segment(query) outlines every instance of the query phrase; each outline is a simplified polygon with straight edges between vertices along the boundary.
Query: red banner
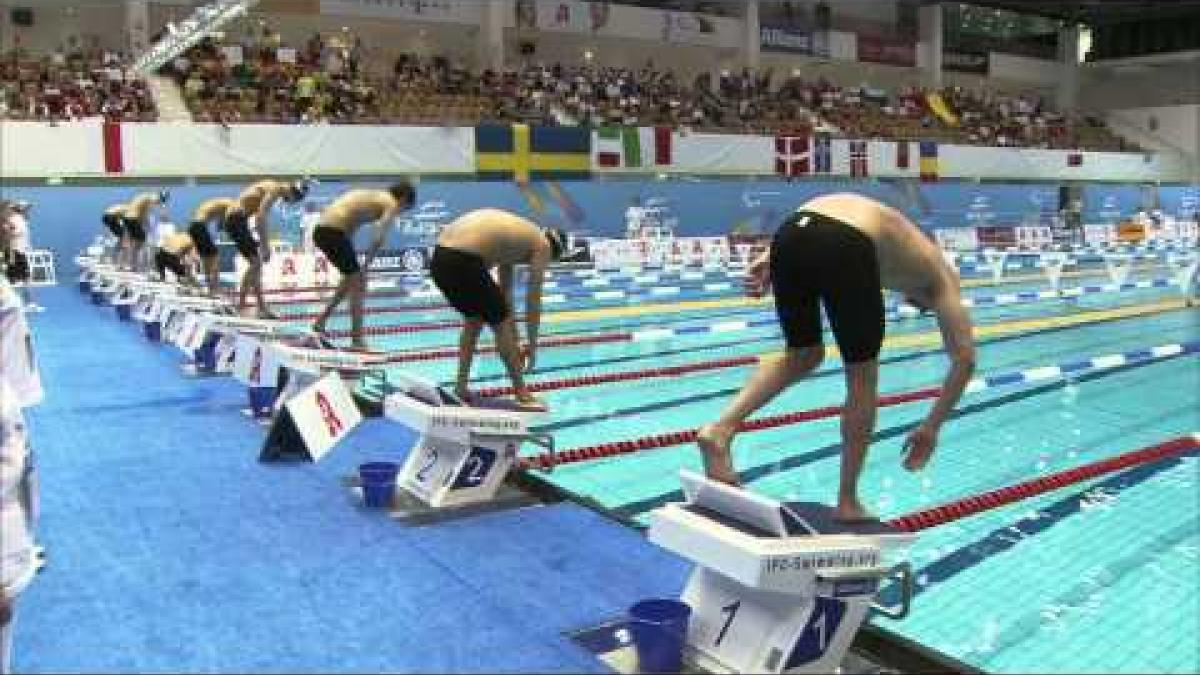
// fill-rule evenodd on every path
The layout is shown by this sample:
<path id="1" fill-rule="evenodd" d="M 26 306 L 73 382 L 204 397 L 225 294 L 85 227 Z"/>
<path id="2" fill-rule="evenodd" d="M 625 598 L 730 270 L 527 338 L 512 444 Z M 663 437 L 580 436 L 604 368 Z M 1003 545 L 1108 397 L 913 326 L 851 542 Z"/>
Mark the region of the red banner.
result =
<path id="1" fill-rule="evenodd" d="M 103 146 L 105 171 L 109 173 L 123 173 L 122 135 L 120 123 L 106 122 L 103 126 Z"/>
<path id="2" fill-rule="evenodd" d="M 916 65 L 916 47 L 915 43 L 898 39 L 877 37 L 859 34 L 857 38 L 857 60 L 861 61 L 911 67 Z"/>
<path id="3" fill-rule="evenodd" d="M 975 228 L 980 246 L 989 247 L 1008 247 L 1017 245 L 1016 228 L 1009 226 L 988 226 Z"/>

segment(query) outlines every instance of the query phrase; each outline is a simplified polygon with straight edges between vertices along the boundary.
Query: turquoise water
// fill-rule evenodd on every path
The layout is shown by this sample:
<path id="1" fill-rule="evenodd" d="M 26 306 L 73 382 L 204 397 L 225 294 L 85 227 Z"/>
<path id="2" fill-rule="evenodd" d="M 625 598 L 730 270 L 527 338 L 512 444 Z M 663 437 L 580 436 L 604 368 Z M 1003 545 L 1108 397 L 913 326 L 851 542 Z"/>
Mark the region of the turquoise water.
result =
<path id="1" fill-rule="evenodd" d="M 901 623 L 878 619 L 880 625 L 990 672 L 1194 672 L 1200 669 L 1197 577 L 1200 573 L 1200 506 L 1195 498 L 1199 466 L 1194 453 L 1180 461 L 1158 462 L 1115 482 L 1101 478 L 923 532 L 911 553 L 920 586 L 911 615 Z M 876 436 L 859 485 L 866 503 L 883 519 L 1200 431 L 1200 377 L 1195 357 L 1190 356 L 1068 381 L 994 389 L 963 398 L 959 416 L 944 427 L 935 461 L 920 475 L 901 470 L 900 451 L 907 428 L 922 419 L 929 402 L 880 409 Z M 1098 320 L 1097 311 L 1156 302 L 1178 296 L 1174 289 L 1151 289 L 972 310 L 977 326 L 1003 327 L 1012 322 L 1075 315 L 1090 321 L 1066 328 L 1028 327 L 979 340 L 979 374 L 994 374 L 1199 338 L 1197 310 L 1177 309 L 1134 318 Z M 552 410 L 543 423 L 561 450 L 695 427 L 717 416 L 752 369 L 739 367 L 543 393 Z M 837 418 L 741 435 L 735 445 L 735 461 L 750 489 L 781 499 L 831 502 L 837 483 L 839 436 Z M 541 349 L 534 382 L 764 353 L 781 347 L 777 326 L 769 325 L 736 333 L 685 335 L 663 340 Z M 679 468 L 701 468 L 695 446 L 679 446 L 563 466 L 541 476 L 635 521 L 677 495 Z M 884 347 L 880 391 L 894 392 L 938 384 L 947 366 L 931 319 L 889 321 L 889 338 L 928 334 L 920 346 Z M 543 334 L 572 334 L 704 325 L 712 322 L 771 318 L 770 306 L 698 310 L 624 318 L 546 321 Z M 839 360 L 831 358 L 809 379 L 792 387 L 755 417 L 840 403 L 844 391 Z M 372 338 L 372 347 L 390 351 L 453 346 L 456 329 Z M 454 361 L 442 359 L 405 364 L 400 368 L 443 382 L 453 379 Z M 506 385 L 497 358 L 478 357 L 473 375 L 479 385 Z M 373 325 L 453 319 L 450 311 L 371 316 Z M 1045 283 L 1036 280 L 967 289 L 970 296 L 1040 289 Z M 1065 281 L 1065 286 L 1108 282 L 1101 267 Z M 1141 268 L 1130 280 L 1167 276 L 1164 269 Z M 596 304 L 574 302 L 572 309 Z"/>

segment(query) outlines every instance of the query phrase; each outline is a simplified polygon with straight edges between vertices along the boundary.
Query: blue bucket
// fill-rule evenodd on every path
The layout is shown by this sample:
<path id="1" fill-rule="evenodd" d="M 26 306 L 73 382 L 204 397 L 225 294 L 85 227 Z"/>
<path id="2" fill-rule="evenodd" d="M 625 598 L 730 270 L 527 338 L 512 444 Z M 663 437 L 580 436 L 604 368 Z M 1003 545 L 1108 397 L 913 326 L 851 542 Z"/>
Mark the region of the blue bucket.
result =
<path id="1" fill-rule="evenodd" d="M 148 340 L 156 342 L 161 340 L 161 323 L 157 321 L 146 321 L 143 325 L 144 334 Z"/>
<path id="2" fill-rule="evenodd" d="M 197 372 L 206 373 L 214 373 L 216 370 L 216 347 L 219 341 L 219 336 L 214 333 L 210 333 L 206 337 L 199 349 L 195 350 L 194 355 L 194 359 Z"/>
<path id="3" fill-rule="evenodd" d="M 115 305 L 117 315 L 120 321 L 130 321 L 132 318 L 132 305 L 125 303 Z"/>
<path id="4" fill-rule="evenodd" d="M 268 386 L 264 387 L 250 386 L 248 390 L 250 408 L 252 416 L 256 419 L 263 419 L 271 416 L 276 398 L 277 390 L 275 386 Z"/>
<path id="5" fill-rule="evenodd" d="M 386 508 L 392 505 L 395 492 L 399 465 L 392 462 L 370 462 L 359 465 L 359 473 L 365 506 L 379 508 Z"/>
<path id="6" fill-rule="evenodd" d="M 692 611 L 688 604 L 673 599 L 651 599 L 638 602 L 629 609 L 629 628 L 637 655 L 640 673 L 679 673 L 683 666 L 683 650 L 687 635 L 689 621 Z"/>

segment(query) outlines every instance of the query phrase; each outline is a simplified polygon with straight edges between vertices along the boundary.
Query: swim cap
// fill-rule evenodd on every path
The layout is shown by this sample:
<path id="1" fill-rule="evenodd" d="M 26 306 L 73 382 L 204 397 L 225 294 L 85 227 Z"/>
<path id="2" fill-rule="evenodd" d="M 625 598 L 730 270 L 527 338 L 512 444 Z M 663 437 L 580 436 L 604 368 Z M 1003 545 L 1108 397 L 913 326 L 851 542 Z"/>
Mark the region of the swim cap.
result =
<path id="1" fill-rule="evenodd" d="M 567 250 L 569 242 L 569 236 L 565 230 L 558 228 L 547 228 L 542 231 L 552 247 L 552 258 L 556 260 L 560 259 Z"/>
<path id="2" fill-rule="evenodd" d="M 313 179 L 306 177 L 292 183 L 290 187 L 289 196 L 289 201 L 300 201 L 306 197 L 312 185 L 317 182 Z"/>

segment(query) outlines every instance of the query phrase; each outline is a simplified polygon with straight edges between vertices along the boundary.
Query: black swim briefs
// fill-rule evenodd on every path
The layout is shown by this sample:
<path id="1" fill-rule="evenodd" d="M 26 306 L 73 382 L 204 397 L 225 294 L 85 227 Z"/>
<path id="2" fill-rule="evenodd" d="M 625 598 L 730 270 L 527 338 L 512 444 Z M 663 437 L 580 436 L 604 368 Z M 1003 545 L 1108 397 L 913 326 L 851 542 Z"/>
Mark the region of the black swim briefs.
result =
<path id="1" fill-rule="evenodd" d="M 789 348 L 796 349 L 822 344 L 821 307 L 825 310 L 844 362 L 855 363 L 878 358 L 884 334 L 884 306 L 878 261 L 874 242 L 857 228 L 824 215 L 807 211 L 798 211 L 788 218 L 775 235 L 769 261 L 778 317 Z"/>
<path id="2" fill-rule="evenodd" d="M 4 271 L 9 282 L 14 284 L 18 283 L 27 282 L 30 278 L 30 270 L 28 257 L 24 252 L 17 250 L 13 250 L 9 252 Z"/>
<path id="3" fill-rule="evenodd" d="M 430 263 L 430 275 L 449 303 L 465 317 L 469 319 L 481 320 L 494 327 L 509 317 L 509 309 L 499 286 L 491 275 L 482 257 L 477 254 L 436 245 Z"/>
<path id="4" fill-rule="evenodd" d="M 147 239 L 147 234 L 145 228 L 139 219 L 135 218 L 125 217 L 123 220 L 123 229 L 126 235 L 137 244 L 144 244 Z"/>
<path id="5" fill-rule="evenodd" d="M 223 223 L 223 228 L 235 245 L 238 252 L 250 263 L 256 263 L 259 259 L 259 245 L 254 239 L 249 226 L 249 216 L 243 211 L 237 210 L 228 214 Z"/>
<path id="6" fill-rule="evenodd" d="M 111 213 L 102 214 L 102 223 L 108 228 L 111 233 L 119 239 L 124 236 L 123 224 L 123 218 L 117 214 Z"/>
<path id="7" fill-rule="evenodd" d="M 343 230 L 325 225 L 318 225 L 313 232 L 313 243 L 344 277 L 360 272 L 360 266 L 352 240 Z"/>
<path id="8" fill-rule="evenodd" d="M 188 277 L 187 270 L 179 256 L 164 249 L 160 248 L 156 251 L 155 260 L 155 266 L 159 276 L 162 280 L 166 281 L 166 271 L 169 270 L 174 274 L 177 280 L 181 280 Z"/>
<path id="9" fill-rule="evenodd" d="M 210 258 L 218 255 L 218 250 L 213 240 L 210 232 L 206 224 L 201 221 L 193 221 L 188 228 L 187 233 L 192 240 L 196 248 L 197 254 L 202 258 Z"/>

